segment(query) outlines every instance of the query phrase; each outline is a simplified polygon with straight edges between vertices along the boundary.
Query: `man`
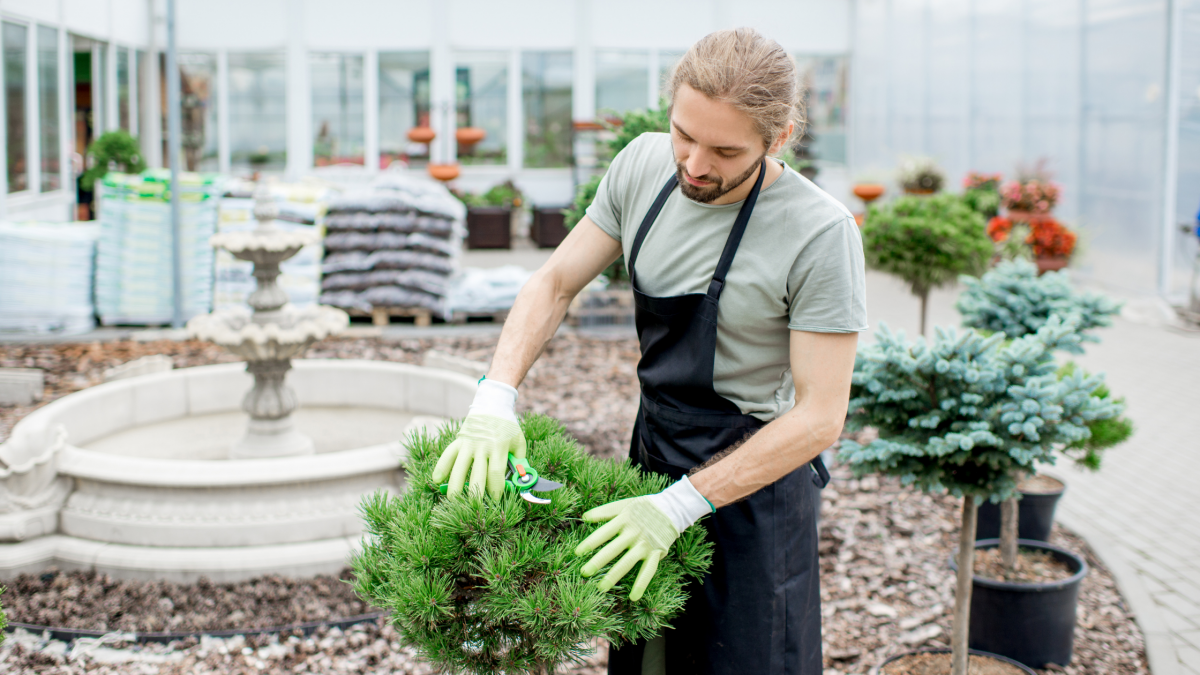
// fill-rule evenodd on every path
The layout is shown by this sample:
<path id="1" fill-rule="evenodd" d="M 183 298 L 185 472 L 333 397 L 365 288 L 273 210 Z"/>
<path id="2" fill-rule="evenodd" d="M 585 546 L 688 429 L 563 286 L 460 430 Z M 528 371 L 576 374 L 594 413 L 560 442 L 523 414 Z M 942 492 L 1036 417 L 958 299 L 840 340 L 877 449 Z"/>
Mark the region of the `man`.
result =
<path id="1" fill-rule="evenodd" d="M 639 564 L 630 598 L 639 599 L 678 534 L 701 518 L 716 546 L 710 575 L 690 588 L 690 602 L 663 637 L 610 651 L 609 673 L 821 674 L 822 670 L 816 523 L 820 490 L 828 476 L 818 454 L 837 440 L 845 417 L 858 332 L 866 328 L 862 247 L 854 219 L 840 204 L 775 158 L 803 124 L 795 65 L 778 44 L 749 29 L 715 32 L 694 45 L 678 64 L 669 83 L 671 133 L 641 135 L 615 158 L 584 218 L 522 290 L 504 327 L 493 362 L 456 440 L 439 460 L 434 480 L 449 480 L 451 494 L 458 494 L 469 477 L 470 489 L 500 495 L 507 452 L 523 457 L 525 444 L 514 414 L 517 387 L 556 330 L 575 294 L 623 253 L 635 293 L 637 327 L 642 353 L 637 372 L 643 392 L 629 456 L 642 469 L 668 475 L 677 481 L 659 494 L 610 503 L 584 514 L 585 521 L 604 522 L 576 551 L 591 556 L 582 571 L 589 576 L 612 564 L 600 583 L 607 590 Z"/>

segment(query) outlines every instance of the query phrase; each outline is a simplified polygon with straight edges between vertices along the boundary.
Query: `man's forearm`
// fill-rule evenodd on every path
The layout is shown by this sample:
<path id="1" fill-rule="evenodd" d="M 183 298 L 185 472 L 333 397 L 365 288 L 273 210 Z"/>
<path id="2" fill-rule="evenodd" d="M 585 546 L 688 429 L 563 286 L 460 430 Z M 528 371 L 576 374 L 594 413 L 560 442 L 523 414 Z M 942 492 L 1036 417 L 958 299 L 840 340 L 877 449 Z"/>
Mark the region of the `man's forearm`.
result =
<path id="1" fill-rule="evenodd" d="M 799 405 L 766 426 L 727 456 L 698 472 L 689 478 L 693 486 L 717 508 L 742 499 L 773 483 L 810 461 L 836 441 L 841 431 L 844 414 L 829 410 L 827 406 Z"/>
<path id="2" fill-rule="evenodd" d="M 540 355 L 562 321 L 573 296 L 565 291 L 552 275 L 543 270 L 534 274 L 521 290 L 505 322 L 487 377 L 514 387 L 519 387 L 533 363 Z"/>

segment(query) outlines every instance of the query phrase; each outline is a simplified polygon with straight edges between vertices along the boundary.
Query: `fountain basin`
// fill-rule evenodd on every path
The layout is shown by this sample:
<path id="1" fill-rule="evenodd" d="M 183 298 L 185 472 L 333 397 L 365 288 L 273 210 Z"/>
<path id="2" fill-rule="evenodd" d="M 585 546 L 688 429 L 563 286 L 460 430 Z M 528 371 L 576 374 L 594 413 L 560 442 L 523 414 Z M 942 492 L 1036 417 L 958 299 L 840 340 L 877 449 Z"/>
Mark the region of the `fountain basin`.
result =
<path id="1" fill-rule="evenodd" d="M 0 459 L 9 466 L 0 476 L 0 504 L 28 502 L 41 508 L 1 512 L 0 547 L 0 577 L 49 567 L 94 569 L 121 577 L 234 581 L 270 572 L 297 576 L 336 572 L 344 565 L 362 535 L 358 507 L 363 496 L 381 489 L 399 493 L 404 488 L 402 436 L 464 415 L 477 387 L 471 377 L 447 371 L 379 361 L 297 360 L 287 380 L 303 404 L 294 414 L 297 429 L 313 440 L 315 455 L 263 459 L 227 459 L 230 442 L 242 435 L 250 418 L 238 408 L 242 396 L 253 380 L 240 363 L 182 369 L 99 385 L 58 400 L 28 415 L 13 430 L 14 447 L 0 446 Z"/>

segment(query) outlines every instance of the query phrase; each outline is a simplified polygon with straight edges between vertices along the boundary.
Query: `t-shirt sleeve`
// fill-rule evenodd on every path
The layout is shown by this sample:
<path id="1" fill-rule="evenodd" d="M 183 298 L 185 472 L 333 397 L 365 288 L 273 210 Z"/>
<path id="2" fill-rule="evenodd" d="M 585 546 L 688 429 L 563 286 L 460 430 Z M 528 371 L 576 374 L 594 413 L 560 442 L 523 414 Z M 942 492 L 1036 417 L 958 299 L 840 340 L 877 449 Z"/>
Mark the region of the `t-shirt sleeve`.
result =
<path id="1" fill-rule="evenodd" d="M 621 230 L 623 212 L 625 205 L 629 175 L 637 162 L 635 156 L 644 138 L 640 136 L 625 147 L 613 160 L 601 181 L 591 205 L 586 209 L 586 213 L 599 228 L 618 242 L 622 241 Z"/>
<path id="2" fill-rule="evenodd" d="M 789 329 L 813 332 L 846 333 L 864 331 L 868 328 L 867 320 L 865 286 L 865 262 L 859 229 L 851 216 L 836 222 L 814 237 L 804 248 L 793 265 L 788 277 L 789 303 Z"/>

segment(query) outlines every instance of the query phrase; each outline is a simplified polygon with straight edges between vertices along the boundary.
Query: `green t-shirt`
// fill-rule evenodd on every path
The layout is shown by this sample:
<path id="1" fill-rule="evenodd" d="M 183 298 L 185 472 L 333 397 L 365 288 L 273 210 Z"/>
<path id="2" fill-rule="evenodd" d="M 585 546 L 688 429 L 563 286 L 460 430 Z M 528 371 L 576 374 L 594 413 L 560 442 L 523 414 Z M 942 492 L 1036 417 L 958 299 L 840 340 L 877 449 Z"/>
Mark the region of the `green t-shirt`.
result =
<path id="1" fill-rule="evenodd" d="M 768 422 L 793 407 L 794 393 L 789 354 L 790 331 L 849 333 L 867 329 L 864 262 L 860 233 L 852 215 L 843 205 L 787 166 L 782 176 L 761 191 L 720 297 L 713 389 L 748 414 Z M 657 297 L 706 292 L 741 204 L 713 205 L 696 203 L 674 190 L 645 239 L 637 261 L 639 291 Z M 627 260 L 637 231 L 648 209 L 675 167 L 670 138 L 666 133 L 646 133 L 634 140 L 616 156 L 586 213 L 601 229 L 622 244 Z"/>

